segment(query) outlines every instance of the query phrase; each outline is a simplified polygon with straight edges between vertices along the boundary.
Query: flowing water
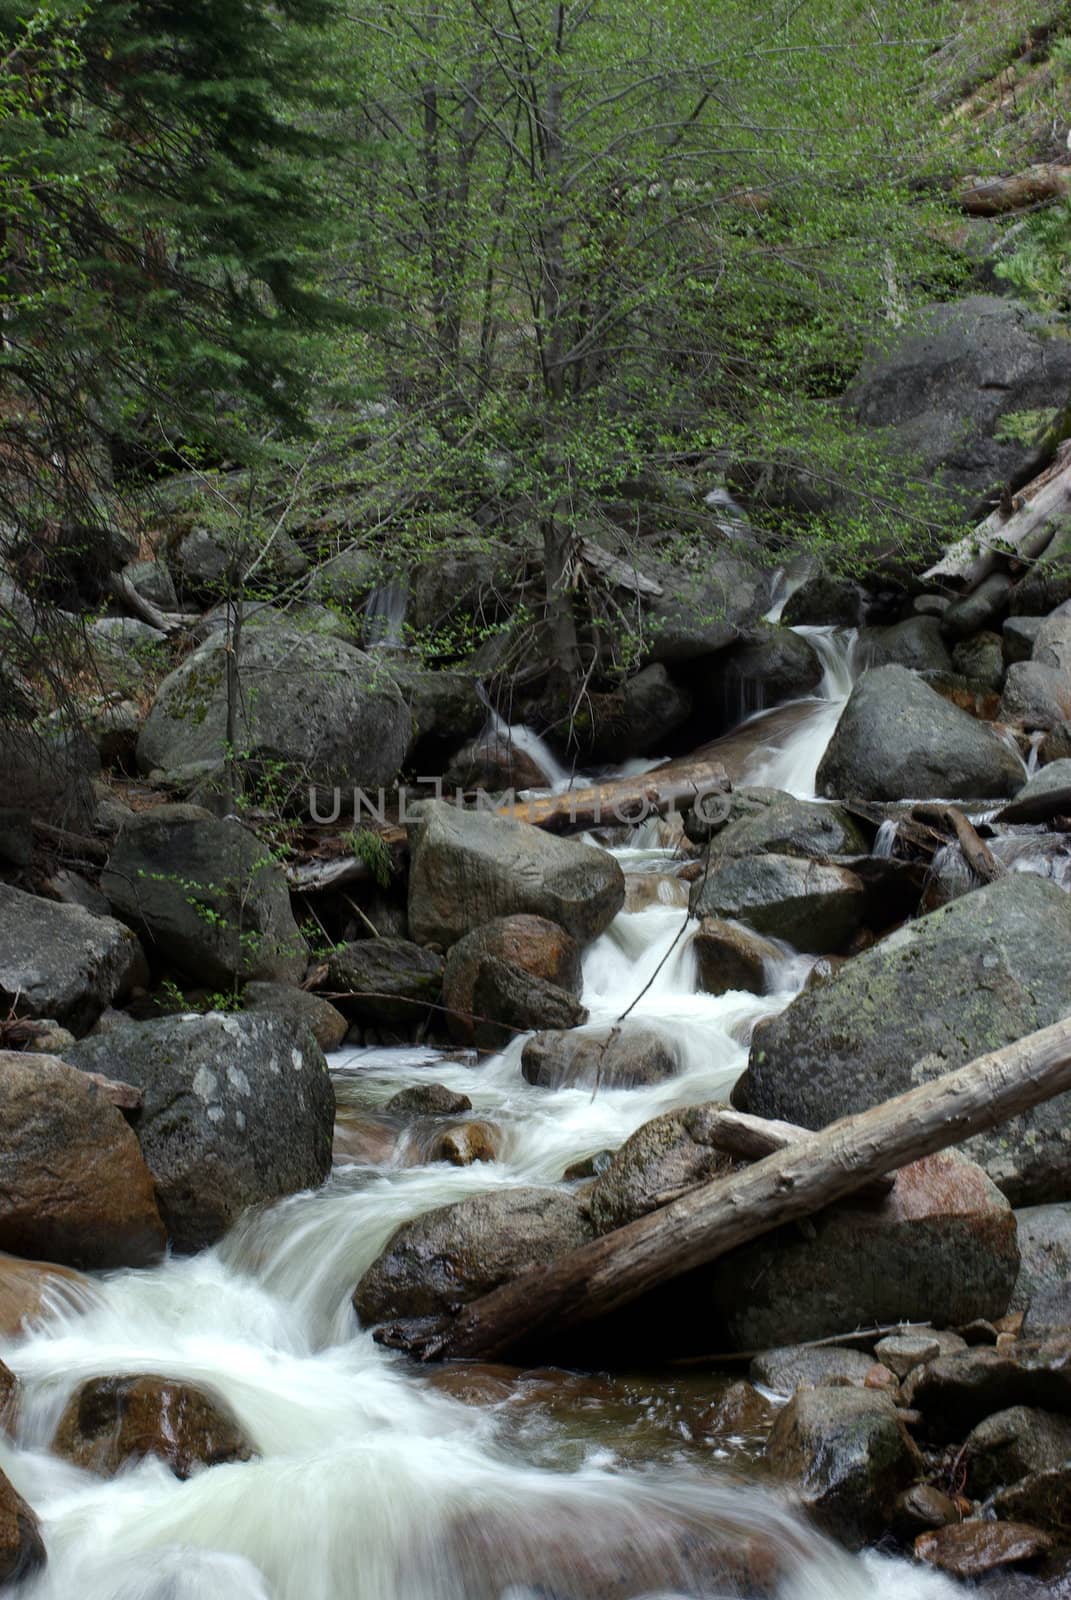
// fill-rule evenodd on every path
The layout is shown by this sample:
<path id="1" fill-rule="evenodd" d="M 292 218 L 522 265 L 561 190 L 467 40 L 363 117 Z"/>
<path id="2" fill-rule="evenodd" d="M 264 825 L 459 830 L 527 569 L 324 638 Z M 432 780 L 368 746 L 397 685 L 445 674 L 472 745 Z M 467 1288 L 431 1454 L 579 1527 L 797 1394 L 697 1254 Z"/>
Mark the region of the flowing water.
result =
<path id="1" fill-rule="evenodd" d="M 775 1492 L 734 1475 L 732 1459 L 703 1442 L 675 1402 L 642 1386 L 609 1428 L 579 1404 L 532 1412 L 523 1427 L 508 1401 L 464 1405 L 359 1328 L 350 1305 L 353 1288 L 398 1224 L 435 1206 L 503 1186 L 558 1182 L 567 1165 L 618 1144 L 639 1125 L 669 1107 L 724 1096 L 745 1064 L 749 1034 L 758 1018 L 785 1006 L 804 981 L 810 962 L 785 951 L 768 996 L 699 994 L 686 910 L 657 902 L 618 919 L 585 955 L 585 1000 L 594 1026 L 631 1010 L 673 1042 L 681 1073 L 669 1082 L 637 1090 L 534 1089 L 520 1076 L 518 1043 L 476 1069 L 421 1049 L 341 1052 L 332 1061 L 341 1101 L 374 1109 L 400 1087 L 428 1075 L 470 1096 L 474 1116 L 494 1118 L 504 1133 L 500 1160 L 475 1166 L 340 1166 L 323 1189 L 249 1216 L 217 1248 L 149 1270 L 101 1275 L 87 1310 L 58 1310 L 0 1352 L 23 1382 L 15 1440 L 0 1440 L 0 1466 L 40 1514 L 50 1557 L 45 1574 L 19 1591 L 27 1600 L 503 1600 L 618 1600 L 740 1593 L 740 1570 L 779 1600 L 941 1600 L 953 1589 L 934 1573 L 877 1555 L 849 1558 L 808 1529 Z M 77 1385 L 91 1375 L 151 1372 L 205 1384 L 227 1399 L 258 1449 L 257 1460 L 205 1470 L 183 1484 L 151 1458 L 106 1481 L 64 1463 L 48 1451 L 60 1412 Z M 850 641 L 827 630 L 808 630 L 828 667 L 822 692 L 775 751 L 756 748 L 751 779 L 806 788 L 847 686 Z M 656 873 L 670 862 L 640 841 L 619 855 L 626 872 Z"/>

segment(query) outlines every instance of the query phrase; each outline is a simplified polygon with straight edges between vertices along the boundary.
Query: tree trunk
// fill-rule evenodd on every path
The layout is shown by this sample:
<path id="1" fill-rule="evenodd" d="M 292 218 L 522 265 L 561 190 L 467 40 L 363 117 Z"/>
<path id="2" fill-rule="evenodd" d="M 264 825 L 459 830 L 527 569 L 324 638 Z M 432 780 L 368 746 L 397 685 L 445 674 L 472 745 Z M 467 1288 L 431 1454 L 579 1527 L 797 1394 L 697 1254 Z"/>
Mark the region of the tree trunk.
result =
<path id="1" fill-rule="evenodd" d="M 971 534 L 948 549 L 940 561 L 923 574 L 925 579 L 948 579 L 956 582 L 965 593 L 973 591 L 997 566 L 1003 556 L 1033 559 L 1042 553 L 1053 537 L 1059 520 L 1071 510 L 1071 445 L 1070 441 L 1059 449 L 1055 461 L 1014 497 L 1010 508 L 999 507 Z"/>
<path id="2" fill-rule="evenodd" d="M 540 1332 L 552 1332 L 607 1315 L 650 1290 L 789 1221 L 809 1215 L 858 1190 L 862 1184 L 998 1124 L 1071 1087 L 1071 1017 L 858 1115 L 850 1116 L 771 1155 L 746 1170 L 705 1184 L 656 1212 L 533 1269 L 462 1309 L 454 1320 L 416 1334 L 402 1326 L 379 1330 L 379 1340 L 424 1358 L 497 1358 Z"/>

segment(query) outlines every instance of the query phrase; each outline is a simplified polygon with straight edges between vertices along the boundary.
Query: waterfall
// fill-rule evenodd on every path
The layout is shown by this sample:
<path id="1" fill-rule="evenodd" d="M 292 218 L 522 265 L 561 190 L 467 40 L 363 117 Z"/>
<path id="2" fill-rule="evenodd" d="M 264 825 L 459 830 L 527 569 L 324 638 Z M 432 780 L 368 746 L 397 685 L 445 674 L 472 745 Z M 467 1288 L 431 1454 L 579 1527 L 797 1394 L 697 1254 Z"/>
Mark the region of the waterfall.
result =
<path id="1" fill-rule="evenodd" d="M 409 592 L 408 580 L 404 577 L 394 577 L 384 584 L 376 587 L 369 596 L 364 609 L 364 635 L 366 647 L 376 646 L 386 649 L 397 649 L 403 646 L 403 626 L 408 604 Z"/>

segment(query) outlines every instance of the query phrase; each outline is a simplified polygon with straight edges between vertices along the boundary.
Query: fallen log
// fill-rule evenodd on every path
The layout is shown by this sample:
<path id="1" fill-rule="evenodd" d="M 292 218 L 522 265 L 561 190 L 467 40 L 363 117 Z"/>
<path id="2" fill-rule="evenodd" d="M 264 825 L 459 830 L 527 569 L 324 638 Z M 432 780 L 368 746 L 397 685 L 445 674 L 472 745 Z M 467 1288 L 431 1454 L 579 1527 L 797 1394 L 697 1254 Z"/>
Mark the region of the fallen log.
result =
<path id="1" fill-rule="evenodd" d="M 513 801 L 500 809 L 498 814 L 554 832 L 638 823 L 654 815 L 664 816 L 671 810 L 683 812 L 705 795 L 727 791 L 730 783 L 720 760 L 678 762 L 637 777 L 615 779 L 602 783 L 571 788 L 560 793 Z"/>
<path id="2" fill-rule="evenodd" d="M 141 620 L 167 636 L 181 632 L 201 620 L 200 613 L 168 613 L 163 611 L 139 593 L 129 579 L 123 574 L 113 573 L 109 580 L 109 586 L 116 597 L 130 611 Z"/>
<path id="3" fill-rule="evenodd" d="M 945 579 L 960 585 L 964 593 L 970 593 L 995 569 L 1002 558 L 1011 557 L 1031 560 L 1042 554 L 1054 535 L 1058 520 L 1071 509 L 1071 441 L 1065 441 L 1048 467 L 1021 490 L 1008 505 L 1002 504 L 972 533 L 951 546 L 940 560 L 923 574 L 924 579 Z"/>
<path id="4" fill-rule="evenodd" d="M 704 1184 L 665 1207 L 525 1273 L 461 1309 L 454 1319 L 430 1327 L 386 1326 L 376 1331 L 377 1340 L 425 1360 L 499 1357 L 540 1331 L 553 1332 L 607 1315 L 646 1292 L 789 1221 L 808 1216 L 857 1190 L 863 1183 L 988 1129 L 1071 1087 L 1071 1017 L 867 1111 L 843 1119 L 740 1171 Z"/>
<path id="5" fill-rule="evenodd" d="M 1043 162 L 1011 176 L 983 178 L 968 178 L 959 195 L 959 205 L 967 215 L 979 217 L 994 217 L 1061 198 L 1071 192 L 1071 166 Z"/>
<path id="6" fill-rule="evenodd" d="M 695 1116 L 691 1125 L 693 1138 L 731 1156 L 748 1161 L 760 1160 L 777 1151 L 786 1149 L 811 1135 L 810 1131 L 793 1124 L 775 1119 L 767 1119 L 731 1109 L 709 1109 Z M 881 1174 L 856 1191 L 859 1198 L 882 1198 L 892 1190 L 895 1180 L 891 1174 Z"/>
<path id="7" fill-rule="evenodd" d="M 921 823 L 934 822 L 949 829 L 955 836 L 963 856 L 969 866 L 982 883 L 989 883 L 1004 875 L 1005 868 L 981 838 L 967 817 L 957 807 L 922 804 L 913 807 L 913 814 Z"/>
<path id="8" fill-rule="evenodd" d="M 97 866 L 106 866 L 111 849 L 104 842 L 48 824 L 35 818 L 32 822 L 33 833 L 41 842 L 66 859 L 89 862 Z"/>

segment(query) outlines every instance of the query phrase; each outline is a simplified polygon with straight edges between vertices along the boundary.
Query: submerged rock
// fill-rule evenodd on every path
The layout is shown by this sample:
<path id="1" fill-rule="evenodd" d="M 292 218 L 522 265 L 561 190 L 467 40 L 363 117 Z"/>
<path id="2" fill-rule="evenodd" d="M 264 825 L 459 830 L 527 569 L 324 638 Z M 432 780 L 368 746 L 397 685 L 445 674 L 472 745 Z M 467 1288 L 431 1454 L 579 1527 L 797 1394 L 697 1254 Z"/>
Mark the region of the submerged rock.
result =
<path id="1" fill-rule="evenodd" d="M 198 1469 L 229 1462 L 247 1461 L 256 1453 L 232 1410 L 221 1398 L 193 1383 L 149 1374 L 97 1378 L 83 1383 L 70 1399 L 59 1421 L 51 1450 L 83 1469 L 111 1478 L 125 1466 L 150 1455 L 162 1460 L 179 1479 L 187 1479 Z"/>
<path id="2" fill-rule="evenodd" d="M 94 915 L 80 907 L 55 904 L 0 882 L 0 1007 L 25 1017 L 55 1020 L 76 1034 L 87 1032 L 105 1008 L 147 977 L 144 954 L 135 935 L 118 920 Z"/>
<path id="3" fill-rule="evenodd" d="M 818 793 L 830 797 L 878 800 L 1010 797 L 1023 785 L 1023 766 L 1019 757 L 988 727 L 950 703 L 909 670 L 899 665 L 866 671 L 857 682 L 817 771 Z"/>
<path id="4" fill-rule="evenodd" d="M 910 923 L 854 959 L 758 1030 L 752 1044 L 748 1074 L 749 1107 L 756 1113 L 815 1128 L 874 1105 L 1058 1020 L 1071 1010 L 1067 976 L 1071 961 L 1071 898 L 1052 883 L 1017 872 Z M 1071 1196 L 1066 1128 L 1071 1110 L 1071 1097 L 1065 1093 L 963 1145 L 1016 1204 Z"/>
<path id="5" fill-rule="evenodd" d="M 681 1070 L 676 1052 L 659 1031 L 639 1023 L 628 1022 L 605 1027 L 541 1032 L 525 1043 L 521 1061 L 522 1073 L 528 1083 L 540 1088 L 555 1089 L 584 1086 L 620 1089 L 643 1087 L 674 1076 Z"/>
<path id="6" fill-rule="evenodd" d="M 575 1197 L 555 1189 L 513 1188 L 474 1196 L 424 1214 L 402 1225 L 392 1236 L 381 1255 L 366 1272 L 354 1292 L 354 1306 L 363 1324 L 370 1325 L 390 1320 L 442 1315 L 454 1306 L 476 1299 L 529 1267 L 551 1259 L 587 1241 L 592 1235 Z"/>
<path id="7" fill-rule="evenodd" d="M 178 1016 L 119 1028 L 80 1042 L 71 1053 L 74 1065 L 137 1085 L 145 1095 L 136 1133 L 152 1176 L 171 1241 L 179 1251 L 195 1251 L 218 1240 L 248 1207 L 321 1184 L 330 1171 L 335 1102 L 331 1079 L 322 1053 L 307 1030 L 297 1033 L 276 1014 L 248 1012 L 234 1015 Z"/>
<path id="8" fill-rule="evenodd" d="M 562 926 L 581 946 L 590 942 L 607 927 L 624 903 L 624 877 L 618 862 L 604 851 L 579 842 L 556 838 L 526 823 L 477 811 L 465 811 L 444 802 L 425 802 L 410 832 L 409 920 L 413 936 L 419 943 L 436 943 L 445 948 L 494 919 L 522 913 L 541 917 Z"/>
<path id="9" fill-rule="evenodd" d="M 121 1113 L 86 1075 L 54 1057 L 0 1051 L 0 1250 L 84 1269 L 148 1265 L 161 1257 L 166 1239 L 151 1178 L 134 1134 Z"/>
<path id="10" fill-rule="evenodd" d="M 69 1311 L 87 1308 L 92 1302 L 94 1291 L 90 1280 L 79 1272 L 55 1263 L 21 1259 L 0 1253 L 0 1335 L 11 1340 L 24 1332 L 26 1327 L 53 1310 Z"/>
<path id="11" fill-rule="evenodd" d="M 920 1471 L 921 1462 L 890 1397 L 860 1388 L 801 1389 L 778 1416 L 767 1442 L 766 1457 L 777 1476 L 796 1482 L 803 1506 L 822 1529 L 853 1550 L 880 1537 L 890 1523 L 898 1495 Z"/>

